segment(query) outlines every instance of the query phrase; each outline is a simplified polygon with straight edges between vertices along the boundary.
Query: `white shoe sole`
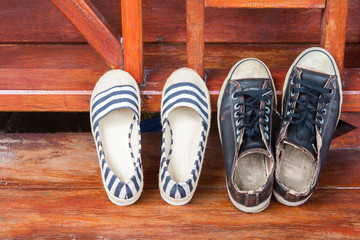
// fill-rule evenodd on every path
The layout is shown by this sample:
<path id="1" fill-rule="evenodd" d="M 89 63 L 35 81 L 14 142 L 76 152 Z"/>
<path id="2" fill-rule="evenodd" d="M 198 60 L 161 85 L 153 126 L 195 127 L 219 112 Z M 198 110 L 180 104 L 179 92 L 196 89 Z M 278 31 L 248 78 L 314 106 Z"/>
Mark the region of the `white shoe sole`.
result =
<path id="1" fill-rule="evenodd" d="M 312 194 L 305 199 L 300 201 L 294 202 L 292 202 L 285 200 L 279 193 L 278 194 L 276 190 L 273 190 L 273 193 L 278 202 L 279 202 L 284 205 L 292 207 L 295 207 L 303 204 L 310 198 Z"/>

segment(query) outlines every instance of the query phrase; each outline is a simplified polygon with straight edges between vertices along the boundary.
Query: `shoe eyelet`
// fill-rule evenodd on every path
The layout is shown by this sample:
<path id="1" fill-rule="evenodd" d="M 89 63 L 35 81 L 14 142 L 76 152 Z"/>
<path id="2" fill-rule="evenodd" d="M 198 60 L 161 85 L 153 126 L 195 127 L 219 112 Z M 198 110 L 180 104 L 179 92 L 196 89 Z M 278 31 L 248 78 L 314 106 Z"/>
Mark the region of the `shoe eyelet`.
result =
<path id="1" fill-rule="evenodd" d="M 265 137 L 268 141 L 269 140 L 269 136 L 265 131 Z"/>
<path id="2" fill-rule="evenodd" d="M 319 132 L 321 135 L 322 132 L 322 128 L 319 128 Z"/>
<path id="3" fill-rule="evenodd" d="M 235 104 L 234 107 L 235 110 L 237 110 L 241 107 L 240 106 L 239 104 Z"/>
<path id="4" fill-rule="evenodd" d="M 292 86 L 294 83 L 294 79 L 291 79 L 291 82 L 290 82 Z"/>
<path id="5" fill-rule="evenodd" d="M 239 97 L 237 95 L 235 98 L 235 91 L 232 95 L 232 99 L 235 100 Z"/>
<path id="6" fill-rule="evenodd" d="M 267 105 L 270 105 L 271 101 L 270 103 L 270 99 L 267 99 L 266 102 Z"/>
<path id="7" fill-rule="evenodd" d="M 235 123 L 236 126 L 239 126 L 240 124 L 240 120 L 238 119 Z"/>
<path id="8" fill-rule="evenodd" d="M 269 107 L 265 107 L 265 113 L 269 114 L 270 112 L 270 108 Z"/>
<path id="9" fill-rule="evenodd" d="M 239 112 L 235 112 L 234 115 L 235 118 L 238 118 L 239 116 Z"/>
<path id="10" fill-rule="evenodd" d="M 332 95 L 334 91 L 333 90 L 331 87 L 330 90 L 329 94 Z"/>
<path id="11" fill-rule="evenodd" d="M 269 122 L 269 117 L 265 115 L 265 122 Z"/>
<path id="12" fill-rule="evenodd" d="M 322 114 L 325 115 L 327 114 L 327 110 L 325 109 L 323 109 Z"/>
<path id="13" fill-rule="evenodd" d="M 269 129 L 268 125 L 265 125 L 264 129 L 266 130 L 264 131 L 268 131 Z"/>
<path id="14" fill-rule="evenodd" d="M 295 93 L 292 89 L 291 93 L 291 97 L 294 97 L 295 95 Z"/>
<path id="15" fill-rule="evenodd" d="M 236 134 L 239 135 L 240 134 L 240 130 L 239 127 L 236 131 Z"/>
<path id="16" fill-rule="evenodd" d="M 321 117 L 320 120 L 320 124 L 323 124 L 324 122 L 324 118 Z"/>
<path id="17" fill-rule="evenodd" d="M 289 107 L 290 105 L 291 107 L 292 103 L 289 99 L 288 104 Z"/>
<path id="18" fill-rule="evenodd" d="M 290 115 L 290 111 L 287 111 L 287 115 Z"/>
<path id="19" fill-rule="evenodd" d="M 283 121 L 283 126 L 287 125 L 286 124 L 286 121 Z"/>
<path id="20" fill-rule="evenodd" d="M 238 136 L 236 140 L 238 143 L 240 139 L 240 136 Z"/>

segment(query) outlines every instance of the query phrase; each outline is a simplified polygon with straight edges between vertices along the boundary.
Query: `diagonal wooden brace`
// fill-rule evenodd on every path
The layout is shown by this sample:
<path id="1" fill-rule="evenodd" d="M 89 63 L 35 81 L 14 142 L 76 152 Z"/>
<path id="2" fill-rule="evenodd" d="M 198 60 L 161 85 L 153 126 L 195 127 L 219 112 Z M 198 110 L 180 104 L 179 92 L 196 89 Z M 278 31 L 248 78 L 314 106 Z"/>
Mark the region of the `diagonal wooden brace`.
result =
<path id="1" fill-rule="evenodd" d="M 104 59 L 109 66 L 114 69 L 123 69 L 122 47 L 120 42 L 104 23 L 101 19 L 97 10 L 94 11 L 84 0 L 51 0 L 68 19 L 75 28 L 83 35 L 85 39 Z"/>

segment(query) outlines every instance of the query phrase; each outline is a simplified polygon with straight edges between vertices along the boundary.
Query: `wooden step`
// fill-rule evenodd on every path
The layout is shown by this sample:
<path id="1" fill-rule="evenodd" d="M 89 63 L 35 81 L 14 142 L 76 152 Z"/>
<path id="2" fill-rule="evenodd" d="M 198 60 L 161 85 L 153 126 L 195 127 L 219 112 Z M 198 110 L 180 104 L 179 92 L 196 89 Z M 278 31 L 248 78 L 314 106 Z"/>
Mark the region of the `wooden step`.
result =
<path id="1" fill-rule="evenodd" d="M 0 105 L 0 111 L 88 111 L 91 92 L 96 82 L 109 68 L 101 58 L 90 46 L 83 44 L 73 44 L 65 45 L 57 44 L 27 45 L 13 44 L 0 47 L 0 94 L 1 98 Z M 227 75 L 229 70 L 238 60 L 248 57 L 255 57 L 260 59 L 268 65 L 273 75 L 277 90 L 281 92 L 284 79 L 288 68 L 299 53 L 313 45 L 299 44 L 274 44 L 270 45 L 262 44 L 206 44 L 205 49 L 205 78 L 211 94 L 213 110 L 216 110 L 216 100 L 222 83 Z M 159 111 L 162 88 L 166 80 L 175 69 L 186 65 L 186 44 L 144 44 L 144 82 L 141 86 L 143 106 L 143 111 Z M 360 70 L 360 47 L 356 45 L 348 45 L 346 54 L 345 66 L 350 68 L 345 69 L 344 82 L 344 98 L 343 111 L 360 111 L 360 86 L 359 82 Z"/>
<path id="2" fill-rule="evenodd" d="M 286 238 L 297 236 L 304 238 L 353 238 L 360 235 L 360 176 L 360 149 L 358 138 L 360 132 L 359 128 L 333 139 L 329 153 L 318 186 L 313 195 L 307 203 L 299 207 L 290 208 L 282 205 L 273 199 L 268 209 L 258 214 L 246 214 L 239 211 L 234 207 L 228 197 L 225 186 L 225 172 L 221 146 L 215 124 L 211 129 L 202 172 L 198 188 L 191 202 L 187 205 L 178 207 L 169 205 L 162 200 L 158 188 L 158 176 L 160 157 L 161 133 L 142 133 L 142 156 L 145 183 L 144 190 L 138 202 L 131 206 L 125 207 L 116 206 L 109 201 L 102 185 L 94 141 L 90 133 L 22 134 L 0 134 L 0 205 L 1 211 L 0 238 L 178 238 L 212 238 L 231 239 L 241 237 Z M 344 113 L 341 119 L 356 127 L 360 126 L 360 113 Z"/>
<path id="3" fill-rule="evenodd" d="M 220 43 L 320 43 L 320 29 L 321 9 L 251 9 L 223 8 L 206 8 L 205 13 L 205 29 L 204 36 L 205 42 Z M 50 1 L 36 0 L 13 0 L 4 2 L 1 6 L 2 10 L 0 17 L 0 43 L 85 43 L 84 39 L 64 17 Z M 164 4 L 164 0 L 143 0 L 143 32 L 144 42 L 153 43 L 186 42 L 186 8 L 184 0 L 172 0 Z M 91 2 L 95 6 L 117 33 L 122 34 L 121 1 L 92 0 Z M 347 28 L 347 43 L 360 43 L 359 31 L 360 11 L 360 0 L 349 0 Z M 304 1 L 292 0 L 292 2 L 300 3 L 312 1 Z M 36 22 L 28 20 L 36 18 Z M 255 3 L 260 1 L 250 1 Z M 270 1 L 275 3 L 280 1 Z M 287 0 L 282 2 L 291 2 Z"/>

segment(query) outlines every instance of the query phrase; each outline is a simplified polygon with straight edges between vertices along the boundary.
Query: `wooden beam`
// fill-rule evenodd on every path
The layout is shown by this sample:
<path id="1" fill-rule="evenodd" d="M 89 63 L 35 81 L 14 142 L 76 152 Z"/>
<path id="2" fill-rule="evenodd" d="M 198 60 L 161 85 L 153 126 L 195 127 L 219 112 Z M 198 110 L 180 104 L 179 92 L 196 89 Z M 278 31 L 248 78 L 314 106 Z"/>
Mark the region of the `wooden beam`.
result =
<path id="1" fill-rule="evenodd" d="M 86 40 L 104 59 L 111 68 L 123 69 L 122 51 L 121 44 L 117 38 L 106 26 L 98 16 L 100 12 L 96 11 L 94 12 L 84 0 L 51 0 L 68 19 L 79 32 L 83 35 Z"/>
<path id="2" fill-rule="evenodd" d="M 187 63 L 188 67 L 193 69 L 198 72 L 201 77 L 204 78 L 204 0 L 186 0 L 186 15 L 187 37 Z"/>
<path id="3" fill-rule="evenodd" d="M 336 61 L 340 71 L 341 76 L 343 74 L 344 66 L 344 58 L 346 38 L 346 26 L 347 16 L 348 0 L 327 0 L 326 5 L 326 9 L 322 11 L 321 34 L 321 43 L 322 47 L 328 50 L 332 55 Z"/>
<path id="4" fill-rule="evenodd" d="M 54 188 L 71 188 L 75 189 L 84 188 L 96 188 L 103 189 L 99 166 L 97 159 L 96 150 L 91 133 L 87 132 L 77 132 L 73 133 L 23 133 L 9 134 L 0 133 L 0 141 L 2 148 L 2 157 L 6 157 L 6 152 L 9 158 L 1 163 L 2 175 L 2 184 L 5 180 L 7 185 L 1 184 L 0 189 L 23 188 L 49 189 Z M 318 188 L 360 188 L 360 160 L 360 149 L 357 137 L 360 133 L 360 129 L 358 128 L 340 137 L 333 139 L 331 143 L 331 148 L 324 165 Z M 225 188 L 226 184 L 224 179 L 225 169 L 220 141 L 216 128 L 212 128 L 209 135 L 205 158 L 206 164 L 201 173 L 200 188 Z M 158 175 L 159 165 L 158 160 L 162 141 L 161 132 L 142 133 L 142 158 L 144 178 L 147 179 L 143 189 L 157 189 L 158 183 Z M 341 120 L 360 128 L 360 113 L 345 113 L 341 115 Z M 80 172 L 75 169 L 87 169 Z"/>
<path id="5" fill-rule="evenodd" d="M 276 10 L 264 9 L 218 8 L 206 8 L 205 17 L 206 26 L 204 35 L 205 43 L 297 43 L 316 44 L 320 42 L 320 27 L 321 11 L 317 9 L 280 9 Z M 29 1 L 19 0 L 1 1 L 0 28 L 0 43 L 84 43 L 84 39 L 50 1 L 34 0 Z M 144 43 L 168 43 L 172 42 L 181 43 L 186 43 L 186 23 L 185 19 L 186 13 L 186 5 L 184 0 L 171 0 L 164 4 L 164 0 L 143 0 L 143 37 Z M 349 0 L 346 42 L 356 44 L 360 43 L 360 0 Z M 122 33 L 120 11 L 121 13 L 121 1 L 111 1 L 91 0 L 108 21 L 117 33 Z M 27 19 L 37 19 L 35 24 Z M 242 31 L 240 26 L 246 26 L 246 31 Z"/>
<path id="6" fill-rule="evenodd" d="M 124 67 L 126 71 L 130 73 L 135 80 L 140 84 L 144 83 L 143 82 L 143 44 L 142 21 L 142 0 L 121 0 L 122 27 L 123 44 L 124 58 Z"/>
<path id="7" fill-rule="evenodd" d="M 325 8 L 325 0 L 301 0 L 303 1 L 295 0 L 258 0 L 254 1 L 242 0 L 205 0 L 205 7 L 238 8 Z"/>
<path id="8" fill-rule="evenodd" d="M 15 69 L 0 69 L 0 111 L 74 111 L 85 112 L 89 111 L 89 101 L 92 90 L 97 80 L 105 70 L 101 69 L 86 70 L 80 69 Z M 142 106 L 142 111 L 159 112 L 160 108 L 162 90 L 166 80 L 175 69 L 150 69 L 145 71 L 146 84 L 140 86 Z M 359 84 L 360 69 L 346 69 L 345 74 L 345 83 L 352 83 L 344 86 L 342 112 L 353 112 L 360 111 L 360 82 Z M 222 84 L 228 73 L 229 69 L 216 69 L 214 70 L 206 70 L 207 80 L 207 86 L 209 90 L 212 104 L 212 108 L 216 111 L 216 103 L 220 90 Z M 281 98 L 281 92 L 287 69 L 270 69 L 278 92 L 278 98 Z M 15 81 L 18 84 L 10 84 Z"/>

